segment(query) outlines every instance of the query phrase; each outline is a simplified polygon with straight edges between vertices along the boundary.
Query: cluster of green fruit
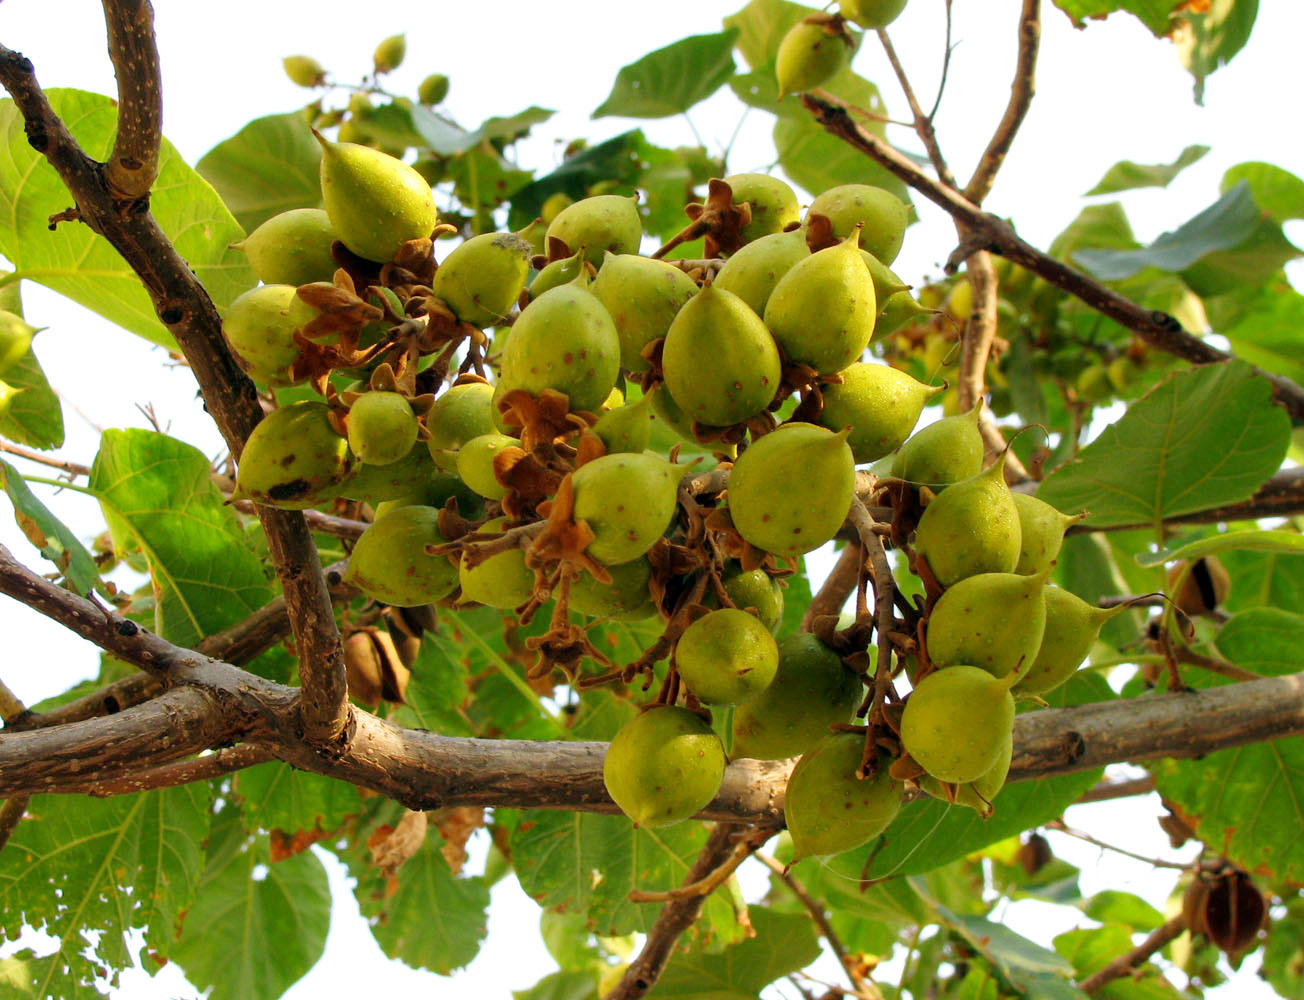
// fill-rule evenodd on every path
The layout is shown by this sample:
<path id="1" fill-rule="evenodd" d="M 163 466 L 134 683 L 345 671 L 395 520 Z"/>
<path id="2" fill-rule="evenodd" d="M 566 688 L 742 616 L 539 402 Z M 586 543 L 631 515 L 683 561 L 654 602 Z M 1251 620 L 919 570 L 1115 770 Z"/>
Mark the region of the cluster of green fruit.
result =
<path id="1" fill-rule="evenodd" d="M 599 675 L 598 682 L 664 671 L 660 696 L 614 738 L 605 769 L 613 800 L 638 823 L 657 826 L 687 818 L 715 797 L 725 768 L 725 748 L 708 721 L 710 706 L 733 706 L 732 756 L 800 758 L 786 807 L 799 856 L 834 853 L 878 835 L 901 803 L 901 771 L 931 793 L 987 812 L 1008 768 L 1014 694 L 1048 690 L 1079 665 L 1105 615 L 1045 583 L 1064 531 L 1074 519 L 1007 489 L 1000 460 L 983 472 L 977 410 L 911 432 L 939 390 L 882 364 L 861 362 L 867 347 L 921 309 L 889 268 L 903 241 L 908 209 L 888 191 L 857 184 L 819 195 L 802 218 L 794 191 L 777 179 L 745 173 L 714 182 L 707 205 L 689 206 L 692 233 L 707 236 L 707 259 L 673 263 L 638 255 L 643 231 L 634 199 L 597 194 L 558 210 L 536 256 L 532 233 L 487 233 L 468 238 L 435 264 L 438 219 L 428 183 L 404 162 L 369 147 L 321 140 L 323 210 L 296 210 L 268 220 L 241 244 L 262 282 L 229 307 L 223 329 L 242 367 L 269 388 L 308 384 L 318 395 L 273 408 L 245 443 L 234 495 L 290 510 L 352 501 L 372 519 L 353 550 L 345 579 L 371 600 L 402 608 L 456 600 L 512 610 L 523 619 L 552 601 L 550 630 L 530 643 L 539 652 L 536 679 L 560 668 L 573 683 L 602 656 L 585 638 L 587 623 L 662 617 L 665 633 L 639 664 Z M 897 664 L 922 663 L 903 711 L 865 728 L 849 724 L 865 711 L 864 648 L 846 652 L 804 632 L 774 639 L 782 609 L 781 560 L 793 560 L 836 537 L 855 499 L 856 466 L 895 454 L 887 478 L 904 486 L 919 517 L 913 547 L 931 597 L 923 648 L 897 651 Z M 655 419 L 698 449 L 709 443 L 721 467 L 701 473 L 649 449 Z"/>

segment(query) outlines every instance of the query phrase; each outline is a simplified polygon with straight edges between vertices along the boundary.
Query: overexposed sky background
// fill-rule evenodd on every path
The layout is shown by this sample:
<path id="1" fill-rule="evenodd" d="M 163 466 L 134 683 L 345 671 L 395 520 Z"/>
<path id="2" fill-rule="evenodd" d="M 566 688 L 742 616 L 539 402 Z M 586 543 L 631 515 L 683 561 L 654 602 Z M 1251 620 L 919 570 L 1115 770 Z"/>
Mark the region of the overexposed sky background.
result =
<path id="1" fill-rule="evenodd" d="M 311 96 L 285 79 L 280 59 L 295 52 L 313 55 L 343 82 L 370 71 L 372 47 L 389 34 L 407 32 L 407 62 L 386 81 L 391 91 L 411 94 L 427 72 L 445 72 L 452 80 L 445 111 L 467 126 L 535 104 L 560 112 L 517 149 L 522 163 L 545 172 L 559 161 L 566 141 L 582 135 L 596 142 L 638 125 L 656 142 L 675 146 L 696 141 L 684 118 L 648 122 L 588 117 L 606 96 L 618 67 L 686 35 L 719 31 L 721 18 L 743 4 L 676 0 L 644 4 L 500 1 L 491 5 L 447 2 L 285 3 L 230 0 L 219 5 L 155 0 L 156 21 L 163 68 L 165 133 L 190 163 L 255 117 L 301 107 Z M 986 207 L 1012 219 L 1023 237 L 1043 248 L 1087 204 L 1081 197 L 1117 159 L 1166 164 L 1193 142 L 1214 147 L 1169 188 L 1123 195 L 1139 239 L 1148 241 L 1215 201 L 1222 171 L 1244 160 L 1265 160 L 1304 174 L 1304 151 L 1294 119 L 1294 65 L 1304 28 L 1304 4 L 1267 0 L 1247 49 L 1207 81 L 1204 108 L 1192 103 L 1191 82 L 1169 43 L 1153 39 L 1140 23 L 1123 14 L 1079 32 L 1047 1 L 1035 102 Z M 69 440 L 60 455 L 89 465 L 102 427 L 149 426 L 139 408 L 151 404 L 165 429 L 216 457 L 224 449 L 197 401 L 188 371 L 163 367 L 163 353 L 30 283 L 23 283 L 27 318 L 45 330 L 34 347 L 65 404 Z M 423 991 L 445 996 L 497 996 L 529 986 L 555 967 L 536 937 L 537 907 L 508 879 L 495 891 L 488 944 L 471 970 L 444 982 L 384 960 L 360 921 L 339 870 L 334 872 L 338 906 L 325 959 L 286 996 L 293 1000 L 352 993 L 354 988 Z M 950 80 L 936 124 L 943 149 L 958 177 L 966 179 L 1004 108 L 1014 67 L 1017 0 L 956 0 Z M 115 93 L 99 4 L 89 0 L 6 0 L 0 6 L 0 42 L 31 57 L 41 84 Z M 30 704 L 97 670 L 98 653 L 37 614 L 9 601 L 0 602 L 0 632 L 7 636 L 5 681 Z M 925 107 L 931 104 L 942 57 L 943 0 L 914 0 L 890 33 Z M 1110 886 L 1144 893 L 1160 904 L 1173 877 L 1060 839 L 1055 849 L 1084 868 L 1084 893 Z M 950 219 L 925 202 L 895 268 L 907 282 L 937 274 L 955 242 Z M 688 115 L 714 154 L 727 145 L 744 111 L 725 91 Z M 774 157 L 767 116 L 752 113 L 742 124 L 728 164 L 732 172 L 766 168 Z M 40 497 L 87 539 L 103 525 L 95 504 L 84 497 L 37 487 Z M 1160 814 L 1156 801 L 1142 801 L 1124 818 L 1095 820 L 1098 833 L 1126 823 L 1129 844 L 1140 826 L 1153 831 L 1139 851 L 1173 857 L 1150 817 Z M 907 118 L 904 102 L 879 47 L 867 43 L 853 65 L 879 85 L 891 114 Z M 171 967 L 154 979 L 132 976 L 120 993 L 136 999 L 196 996 Z M 1048 943 L 1054 914 L 1019 903 L 1010 913 L 1011 925 Z M 41 560 L 16 529 L 4 500 L 0 505 L 0 541 L 34 568 Z M 1270 995 L 1247 973 L 1220 993 L 1242 1000 Z M 919 143 L 899 128 L 893 140 L 917 152 Z M 1076 809 L 1070 820 L 1086 826 L 1097 809 Z M 36 466 L 14 459 L 21 471 L 44 475 Z"/>

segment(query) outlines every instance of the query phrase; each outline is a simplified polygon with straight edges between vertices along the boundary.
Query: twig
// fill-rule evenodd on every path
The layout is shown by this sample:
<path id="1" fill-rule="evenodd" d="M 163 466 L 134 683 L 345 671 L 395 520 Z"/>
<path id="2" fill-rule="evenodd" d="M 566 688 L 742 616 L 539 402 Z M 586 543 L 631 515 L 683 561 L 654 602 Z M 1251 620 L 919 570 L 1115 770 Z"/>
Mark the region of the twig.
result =
<path id="1" fill-rule="evenodd" d="M 308 509 L 301 512 L 312 530 L 340 538 L 357 540 L 370 524 L 366 522 L 345 518 L 315 510 Z M 246 514 L 256 515 L 260 513 L 259 505 L 249 500 L 237 500 L 230 503 L 234 508 Z"/>
<path id="2" fill-rule="evenodd" d="M 952 189 L 958 189 L 958 185 L 940 149 L 930 115 L 925 115 L 885 29 L 877 29 L 877 35 L 904 93 L 913 116 L 915 130 L 924 144 L 932 164 L 941 182 Z"/>
<path id="3" fill-rule="evenodd" d="M 103 0 L 107 30 L 109 54 L 114 67 L 118 88 L 118 122 L 113 151 L 105 167 L 105 179 L 111 196 L 122 202 L 132 202 L 148 194 L 157 176 L 162 133 L 162 105 L 159 58 L 153 31 L 153 10 L 149 0 Z"/>
<path id="4" fill-rule="evenodd" d="M 888 638 L 893 629 L 895 580 L 875 521 L 859 498 L 854 498 L 848 517 L 854 526 L 871 569 L 875 596 L 875 626 L 877 646 L 877 659 L 871 703 L 872 707 L 868 718 L 871 728 L 882 720 L 884 701 L 891 683 L 892 645 Z M 872 741 L 867 738 L 866 757 L 862 762 L 861 771 L 868 764 Z"/>
<path id="5" fill-rule="evenodd" d="M 1020 239 L 1008 222 L 991 214 L 928 176 L 913 162 L 877 136 L 857 125 L 845 106 L 808 92 L 800 99 L 827 131 L 860 150 L 960 221 L 970 233 L 952 254 L 945 269 L 950 273 L 978 249 L 1001 254 L 1133 332 L 1151 346 L 1197 365 L 1228 361 L 1232 356 L 1215 348 L 1182 328 L 1180 323 L 1167 313 L 1146 309 L 1089 276 L 1053 258 Z M 1288 378 L 1255 368 L 1255 373 L 1271 381 L 1279 399 L 1297 422 L 1304 422 L 1304 390 Z"/>
<path id="6" fill-rule="evenodd" d="M 1184 914 L 1178 913 L 1151 934 L 1138 946 L 1131 951 L 1115 959 L 1103 968 L 1082 982 L 1079 987 L 1084 993 L 1093 994 L 1110 982 L 1132 973 L 1142 964 L 1182 934 L 1187 929 Z"/>
<path id="7" fill-rule="evenodd" d="M 775 874 L 793 893 L 806 909 L 819 928 L 834 955 L 846 972 L 855 996 L 869 1000 L 882 1000 L 882 993 L 862 975 L 857 961 L 848 951 L 829 920 L 826 907 L 823 902 L 815 899 L 804 886 L 788 871 L 786 867 L 770 856 L 757 852 L 754 856 Z"/>
<path id="8" fill-rule="evenodd" d="M 735 845 L 732 853 L 723 863 L 698 881 L 687 883 L 671 890 L 660 892 L 633 890 L 628 895 L 629 901 L 637 903 L 666 902 L 685 899 L 697 896 L 703 897 L 707 896 L 730 878 L 737 869 L 751 854 L 753 849 L 746 840 L 739 840 Z"/>
<path id="9" fill-rule="evenodd" d="M 1137 778 L 1118 781 L 1104 780 L 1079 797 L 1077 805 L 1147 794 L 1155 790 L 1156 786 L 1153 774 Z"/>
<path id="10" fill-rule="evenodd" d="M 1055 820 L 1046 824 L 1047 828 L 1064 834 L 1092 845 L 1136 860 L 1154 867 L 1180 870 L 1185 871 L 1189 866 L 1184 863 L 1169 861 L 1147 857 L 1102 841 L 1086 833 L 1069 827 L 1061 820 Z"/>
<path id="11" fill-rule="evenodd" d="M 28 710 L 24 704 L 2 679 L 0 681 L 0 718 L 7 728 L 14 722 L 26 714 Z"/>
<path id="12" fill-rule="evenodd" d="M 62 471 L 74 477 L 88 476 L 90 472 L 90 467 L 71 462 L 63 461 L 30 449 L 4 441 L 0 441 L 0 452 L 6 452 L 36 463 Z"/>
<path id="13" fill-rule="evenodd" d="M 1020 18 L 1017 66 L 1010 97 L 1002 119 L 983 154 L 972 178 L 964 192 L 966 198 L 975 204 L 981 204 L 989 193 L 997 173 L 1025 116 L 1035 92 L 1035 70 L 1041 31 L 1039 15 L 1040 0 L 1024 0 Z"/>
<path id="14" fill-rule="evenodd" d="M 858 583 L 864 562 L 863 551 L 856 544 L 848 544 L 842 551 L 832 570 L 812 599 L 801 621 L 800 630 L 810 632 L 813 621 L 822 616 L 838 614 Z"/>
<path id="15" fill-rule="evenodd" d="M 1226 661 L 1200 653 L 1184 645 L 1176 650 L 1176 656 L 1179 662 L 1200 668 L 1235 681 L 1241 682 L 1252 681 L 1262 679 L 1263 675 L 1246 670 Z"/>

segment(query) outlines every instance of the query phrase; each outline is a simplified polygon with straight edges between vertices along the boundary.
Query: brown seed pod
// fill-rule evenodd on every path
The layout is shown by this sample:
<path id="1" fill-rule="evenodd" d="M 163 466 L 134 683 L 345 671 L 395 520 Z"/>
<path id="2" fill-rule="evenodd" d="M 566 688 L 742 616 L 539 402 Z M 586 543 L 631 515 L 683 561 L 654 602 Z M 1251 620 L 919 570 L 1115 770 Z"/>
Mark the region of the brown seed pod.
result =
<path id="1" fill-rule="evenodd" d="M 1183 561 L 1175 563 L 1169 571 L 1168 582 L 1174 602 L 1180 610 L 1191 616 L 1212 614 L 1227 598 L 1230 586 L 1230 576 L 1219 560 L 1212 554 L 1191 562 Z"/>
<path id="2" fill-rule="evenodd" d="M 1252 946 L 1267 920 L 1267 906 L 1263 896 L 1255 886 L 1247 873 L 1221 858 L 1203 861 L 1183 896 L 1183 915 L 1191 935 L 1203 934 L 1233 960 Z"/>
<path id="3" fill-rule="evenodd" d="M 359 703 L 376 706 L 382 700 L 402 704 L 410 675 L 409 671 L 388 632 L 366 627 L 347 637 L 344 644 L 344 655 L 349 693 Z"/>

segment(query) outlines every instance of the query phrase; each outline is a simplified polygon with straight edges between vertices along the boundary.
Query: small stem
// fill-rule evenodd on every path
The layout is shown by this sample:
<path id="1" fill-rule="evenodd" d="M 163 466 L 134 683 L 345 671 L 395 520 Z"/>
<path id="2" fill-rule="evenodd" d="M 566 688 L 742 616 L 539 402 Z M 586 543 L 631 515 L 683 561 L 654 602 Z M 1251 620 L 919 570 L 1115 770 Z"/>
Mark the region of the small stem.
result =
<path id="1" fill-rule="evenodd" d="M 1046 824 L 1047 828 L 1051 829 L 1105 850 L 1120 854 L 1155 867 L 1173 869 L 1183 871 L 1190 867 L 1186 864 L 1151 858 L 1130 851 L 1102 841 L 1084 832 L 1069 827 L 1061 820 L 1054 820 Z"/>
<path id="2" fill-rule="evenodd" d="M 1187 929 L 1184 914 L 1178 913 L 1151 934 L 1138 946 L 1131 951 L 1115 959 L 1103 968 L 1082 982 L 1079 987 L 1084 993 L 1093 994 L 1110 982 L 1132 973 L 1142 964 L 1182 934 Z"/>
<path id="3" fill-rule="evenodd" d="M 811 601 L 802 619 L 800 626 L 800 631 L 810 631 L 814 620 L 822 616 L 838 614 L 857 585 L 864 562 L 864 551 L 858 545 L 848 544 L 842 551 L 837 562 Z"/>
<path id="4" fill-rule="evenodd" d="M 1076 804 L 1084 804 L 1148 794 L 1156 789 L 1154 775 L 1146 775 L 1138 778 L 1118 781 L 1102 781 L 1079 797 Z"/>
<path id="5" fill-rule="evenodd" d="M 958 189 L 958 185 L 941 151 L 932 122 L 931 115 L 925 115 L 885 29 L 877 29 L 877 35 L 907 100 L 913 116 L 915 130 L 924 144 L 934 168 L 941 182 L 951 189 Z"/>
<path id="6" fill-rule="evenodd" d="M 63 471 L 73 476 L 88 476 L 90 472 L 90 467 L 76 463 L 63 461 L 23 447 L 0 440 L 0 451 L 12 454 L 30 461 Z"/>
<path id="7" fill-rule="evenodd" d="M 700 880 L 663 892 L 656 892 L 633 890 L 628 895 L 629 901 L 637 903 L 666 902 L 707 896 L 725 882 L 751 854 L 753 849 L 746 840 L 740 840 L 735 846 L 732 854 L 724 863 Z"/>

